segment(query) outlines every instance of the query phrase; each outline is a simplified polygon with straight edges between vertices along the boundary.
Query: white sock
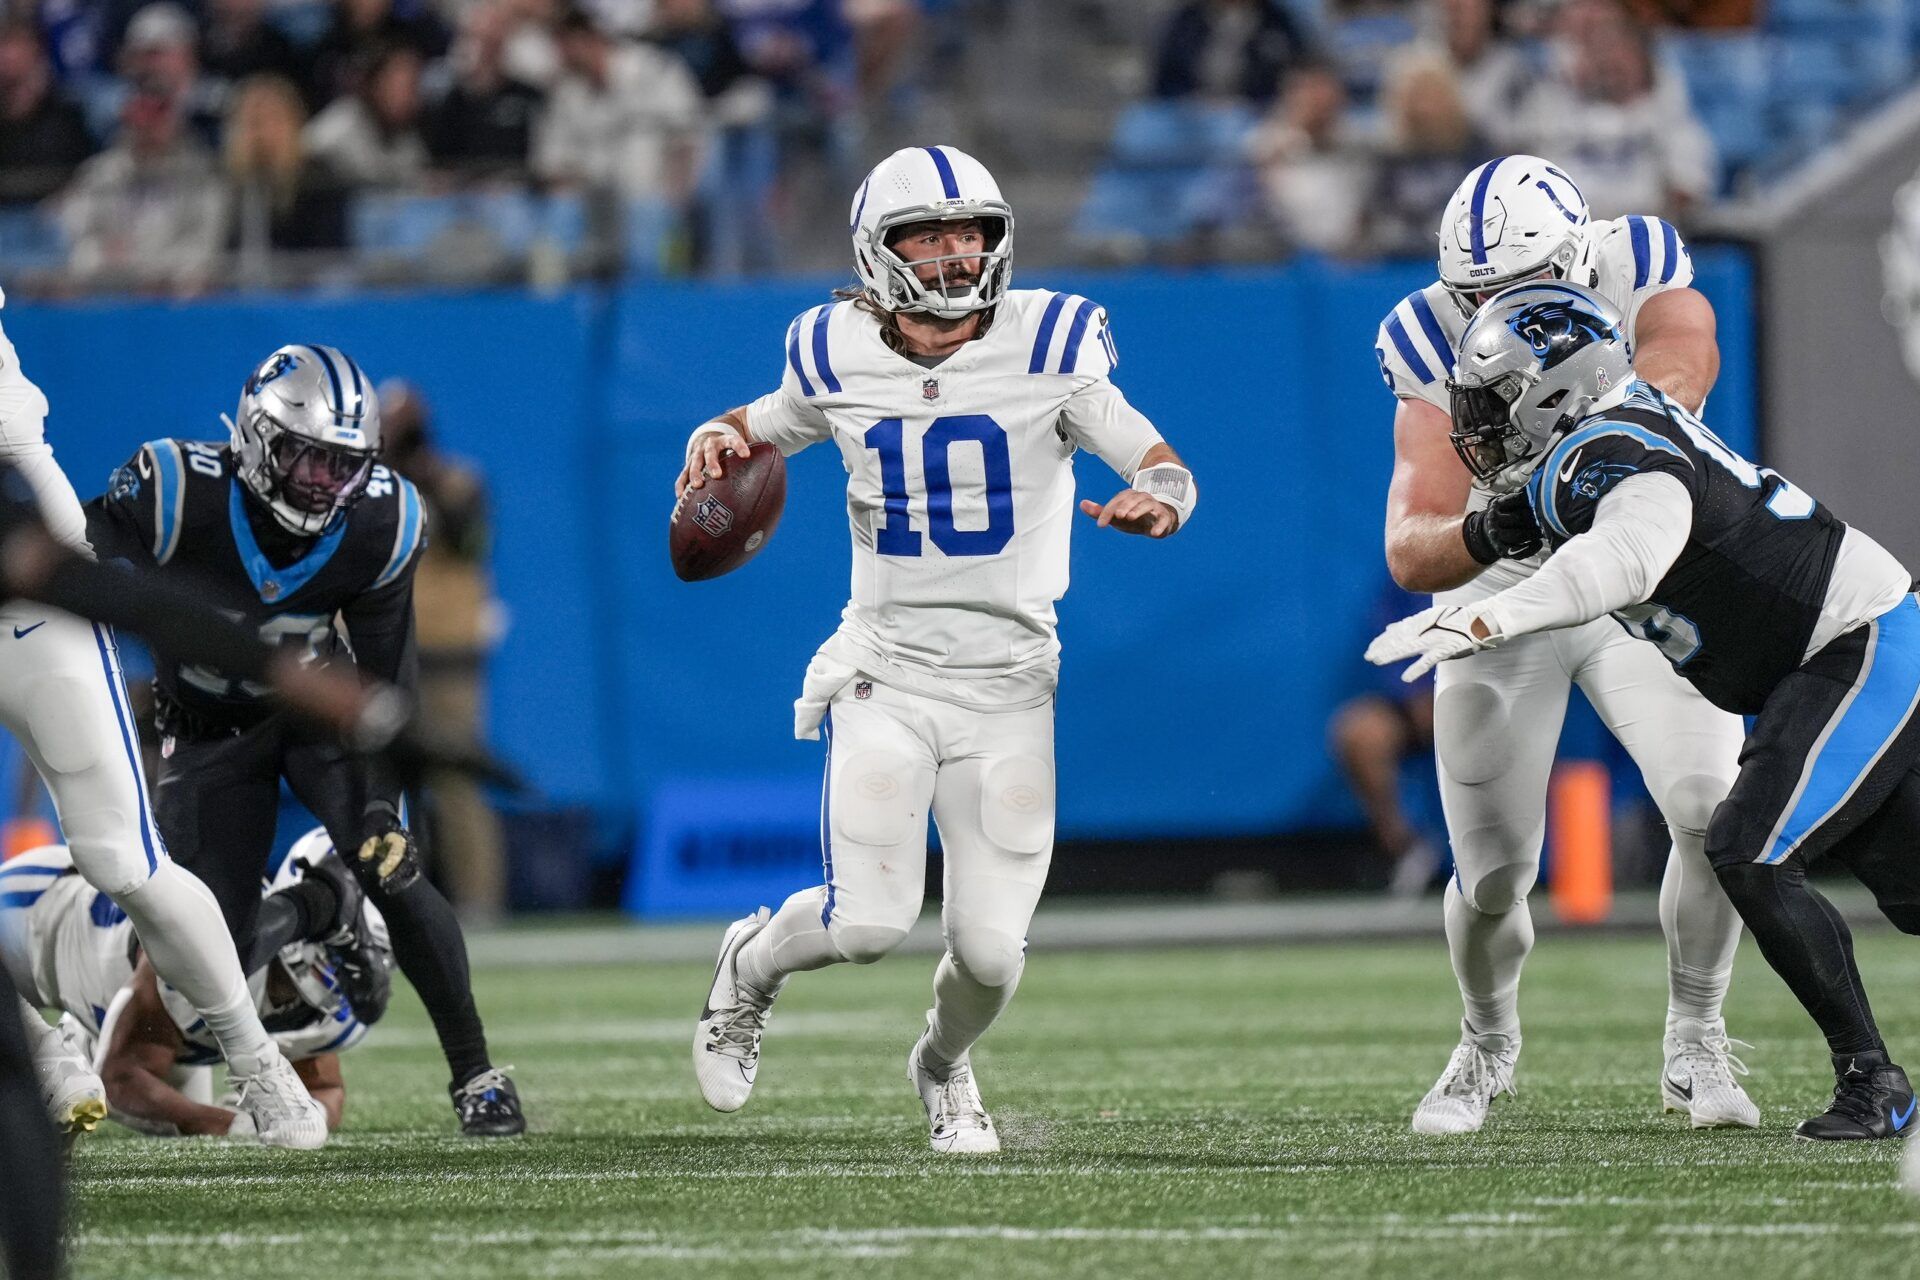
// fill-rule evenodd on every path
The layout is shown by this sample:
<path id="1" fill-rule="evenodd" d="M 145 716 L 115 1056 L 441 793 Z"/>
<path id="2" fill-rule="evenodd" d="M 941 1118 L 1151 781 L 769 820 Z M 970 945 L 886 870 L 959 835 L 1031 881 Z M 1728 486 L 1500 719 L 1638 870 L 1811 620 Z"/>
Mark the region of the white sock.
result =
<path id="1" fill-rule="evenodd" d="M 960 1063 L 1006 1007 L 1016 991 L 1024 964 L 1013 980 L 1001 986 L 985 986 L 963 971 L 948 953 L 939 962 L 934 981 L 934 1006 L 920 1060 L 938 1075 Z"/>
<path id="2" fill-rule="evenodd" d="M 1659 915 L 1667 946 L 1669 986 L 1668 1024 L 1682 1017 L 1713 1024 L 1720 1020 L 1742 926 L 1739 915 L 1718 882 L 1704 851 L 1704 836 L 1674 829 L 1673 844 L 1661 886 Z"/>
<path id="3" fill-rule="evenodd" d="M 245 981 L 232 939 L 213 895 L 197 877 L 171 861 L 164 861 L 147 881 L 115 901 L 127 913 L 157 974 L 182 994 L 206 1022 L 232 1068 L 242 1074 L 251 1074 L 278 1055 L 278 1050 L 264 1030 Z"/>
<path id="4" fill-rule="evenodd" d="M 1527 903 L 1523 900 L 1501 916 L 1482 913 L 1466 904 L 1455 882 L 1449 881 L 1444 900 L 1444 917 L 1452 966 L 1461 990 L 1467 1022 L 1472 1032 L 1518 1037 L 1517 992 L 1522 968 L 1535 938 Z"/>
<path id="5" fill-rule="evenodd" d="M 818 969 L 844 960 L 822 920 L 826 896 L 825 887 L 817 887 L 792 894 L 770 920 L 769 925 L 741 948 L 736 957 L 736 978 L 743 985 L 767 997 L 777 994 L 789 974 Z"/>

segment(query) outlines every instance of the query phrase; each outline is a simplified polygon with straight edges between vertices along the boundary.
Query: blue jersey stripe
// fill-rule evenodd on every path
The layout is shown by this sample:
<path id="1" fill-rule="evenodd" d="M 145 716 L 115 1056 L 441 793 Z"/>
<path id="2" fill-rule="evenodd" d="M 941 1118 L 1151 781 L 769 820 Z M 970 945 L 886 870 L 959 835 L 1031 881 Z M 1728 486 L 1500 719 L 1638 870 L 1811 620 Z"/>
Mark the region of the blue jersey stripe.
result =
<path id="1" fill-rule="evenodd" d="M 65 868 L 45 865 L 16 858 L 14 861 L 0 865 L 0 879 L 19 878 L 24 876 L 39 875 L 57 878 L 65 873 Z"/>
<path id="2" fill-rule="evenodd" d="M 26 909 L 32 907 L 46 892 L 48 888 L 42 887 L 37 889 L 0 893 L 0 909 Z"/>
<path id="3" fill-rule="evenodd" d="M 1059 372 L 1063 374 L 1070 374 L 1076 371 L 1079 347 L 1084 339 L 1086 330 L 1092 316 L 1097 309 L 1097 304 L 1089 299 L 1083 299 L 1076 311 L 1068 331 Z"/>
<path id="4" fill-rule="evenodd" d="M 1030 360 L 1029 374 L 1037 374 L 1044 371 L 1048 352 L 1059 315 L 1065 302 L 1065 296 L 1057 293 L 1051 297 L 1043 313 Z"/>
<path id="5" fill-rule="evenodd" d="M 1678 257 L 1678 239 L 1676 229 L 1669 223 L 1661 219 L 1662 242 L 1664 259 L 1659 281 L 1663 284 L 1669 283 L 1673 278 L 1677 267 Z"/>
<path id="6" fill-rule="evenodd" d="M 180 515 L 183 492 L 183 467 L 178 445 L 170 439 L 151 443 L 147 447 L 155 465 L 155 481 L 156 539 L 153 552 L 156 563 L 166 564 L 175 551 L 181 527 Z"/>
<path id="7" fill-rule="evenodd" d="M 1455 369 L 1455 357 L 1444 330 L 1424 293 L 1414 293 L 1410 299 L 1413 310 L 1438 359 L 1444 364 L 1446 373 L 1450 376 Z"/>
<path id="8" fill-rule="evenodd" d="M 1577 450 L 1592 441 L 1608 435 L 1623 435 L 1634 439 L 1650 450 L 1667 452 L 1691 462 L 1679 447 L 1640 424 L 1603 420 L 1580 427 L 1565 437 L 1549 451 L 1538 469 L 1542 477 L 1540 511 L 1556 533 L 1563 538 L 1573 537 L 1560 518 L 1556 508 L 1557 474 L 1570 449 Z"/>
<path id="9" fill-rule="evenodd" d="M 799 341 L 799 331 L 803 317 L 796 317 L 790 326 L 788 335 L 787 354 L 789 365 L 801 385 L 803 395 L 810 398 L 816 394 L 815 388 L 807 376 L 801 363 Z"/>
<path id="10" fill-rule="evenodd" d="M 1388 316 L 1385 327 L 1397 350 L 1410 369 L 1423 385 L 1432 384 L 1435 376 L 1423 360 L 1412 342 L 1402 321 L 1396 311 Z"/>
<path id="11" fill-rule="evenodd" d="M 950 199 L 960 199 L 960 193 L 953 168 L 942 148 L 936 146 L 923 148 L 932 159 L 941 182 L 945 198 Z"/>
<path id="12" fill-rule="evenodd" d="M 1651 277 L 1651 257 L 1650 236 L 1643 217 L 1631 216 L 1627 218 L 1635 267 L 1634 289 L 1646 287 Z"/>
<path id="13" fill-rule="evenodd" d="M 1471 201 L 1471 222 L 1470 237 L 1472 258 L 1475 263 L 1486 263 L 1487 257 L 1484 235 L 1485 201 L 1493 175 L 1503 161 L 1497 159 L 1487 163 L 1480 173 Z"/>
<path id="14" fill-rule="evenodd" d="M 1870 624 L 1870 642 L 1861 674 L 1827 726 L 1823 739 L 1804 771 L 1796 797 L 1758 861 L 1777 864 L 1788 857 L 1851 798 L 1888 747 L 1907 725 L 1920 701 L 1920 601 L 1911 595 Z"/>
<path id="15" fill-rule="evenodd" d="M 126 705 L 125 696 L 112 642 L 112 632 L 99 623 L 92 623 L 93 629 L 105 679 L 108 686 L 129 768 L 133 778 L 138 810 L 137 816 L 149 872 L 157 871 L 159 854 L 164 852 L 164 845 L 156 852 L 157 833 L 150 816 L 141 758 L 135 744 L 136 740 Z"/>
<path id="16" fill-rule="evenodd" d="M 416 488 L 408 481 L 396 475 L 394 479 L 399 488 L 400 505 L 399 528 L 394 549 L 386 565 L 369 589 L 378 589 L 387 585 L 399 576 L 418 546 L 424 523 L 424 511 Z"/>
<path id="17" fill-rule="evenodd" d="M 812 328 L 812 348 L 816 370 L 827 392 L 837 394 L 842 391 L 842 385 L 832 371 L 829 358 L 828 327 L 831 315 L 842 304 L 837 303 L 817 309 Z"/>
<path id="18" fill-rule="evenodd" d="M 826 760 L 822 788 L 820 830 L 825 893 L 821 916 L 822 927 L 830 927 L 836 894 L 833 869 L 830 809 L 830 800 L 832 777 L 832 746 L 833 738 L 830 708 L 823 717 L 822 728 L 826 744 Z"/>

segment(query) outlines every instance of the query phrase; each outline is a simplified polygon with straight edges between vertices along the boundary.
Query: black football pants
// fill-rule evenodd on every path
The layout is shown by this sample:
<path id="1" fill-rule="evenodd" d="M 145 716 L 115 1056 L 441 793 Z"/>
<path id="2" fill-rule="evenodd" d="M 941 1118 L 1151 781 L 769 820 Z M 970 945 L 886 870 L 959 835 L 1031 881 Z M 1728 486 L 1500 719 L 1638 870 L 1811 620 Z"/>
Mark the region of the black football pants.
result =
<path id="1" fill-rule="evenodd" d="M 171 855 L 205 882 L 216 897 L 242 955 L 249 953 L 260 907 L 262 883 L 274 842 L 282 778 L 322 824 L 387 921 L 397 964 L 427 1007 L 457 1086 L 489 1068 L 485 1037 L 474 1003 L 464 937 L 449 903 L 424 875 L 398 893 L 385 892 L 354 856 L 364 836 L 365 769 L 335 743 L 310 735 L 280 714 L 241 732 L 164 739 L 154 811 Z"/>

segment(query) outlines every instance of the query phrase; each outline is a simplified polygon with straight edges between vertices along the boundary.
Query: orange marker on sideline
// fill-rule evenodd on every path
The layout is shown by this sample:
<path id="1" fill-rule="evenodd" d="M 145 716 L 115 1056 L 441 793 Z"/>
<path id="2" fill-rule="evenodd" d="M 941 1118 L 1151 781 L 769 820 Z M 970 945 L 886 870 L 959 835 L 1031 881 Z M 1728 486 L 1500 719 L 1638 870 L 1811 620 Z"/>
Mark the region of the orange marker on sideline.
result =
<path id="1" fill-rule="evenodd" d="M 1548 801 L 1549 837 L 1551 841 L 1550 896 L 1557 917 L 1563 922 L 1585 924 L 1604 922 L 1611 912 L 1612 895 L 1610 775 L 1605 765 L 1594 761 L 1571 761 L 1557 764 L 1552 772 Z"/>

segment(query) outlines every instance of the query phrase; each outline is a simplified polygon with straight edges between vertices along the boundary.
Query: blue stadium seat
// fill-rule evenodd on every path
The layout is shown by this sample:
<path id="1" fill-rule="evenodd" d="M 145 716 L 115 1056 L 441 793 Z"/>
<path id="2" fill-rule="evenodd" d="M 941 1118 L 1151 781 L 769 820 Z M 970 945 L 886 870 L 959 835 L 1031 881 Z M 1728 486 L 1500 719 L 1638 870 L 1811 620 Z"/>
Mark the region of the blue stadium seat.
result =
<path id="1" fill-rule="evenodd" d="M 1772 39 L 1753 33 L 1687 33 L 1670 34 L 1661 44 L 1661 55 L 1679 71 L 1687 86 L 1692 107 L 1713 138 L 1726 176 L 1731 180 L 1764 156 L 1774 143 L 1764 110 L 1768 97 L 1773 62 Z"/>
<path id="2" fill-rule="evenodd" d="M 519 191 L 480 191 L 441 195 L 364 192 L 354 200 L 351 220 L 353 245 L 359 250 L 405 258 L 423 257 L 435 243 L 457 230 L 482 229 L 502 250 L 514 254 L 526 253 L 537 241 L 550 240 L 566 251 L 576 250 L 584 240 L 586 219 L 581 199 L 573 195 L 542 197 Z"/>
<path id="3" fill-rule="evenodd" d="M 0 208 L 0 262 L 4 262 L 10 271 L 50 269 L 58 267 L 66 259 L 66 244 L 58 226 L 37 207 Z"/>
<path id="4" fill-rule="evenodd" d="M 1244 167 L 1245 142 L 1256 120 L 1250 107 L 1149 100 L 1129 106 L 1116 123 L 1110 159 L 1092 183 L 1076 223 L 1076 234 L 1093 240 L 1129 237 L 1162 244 L 1193 230 L 1219 202 L 1211 195 L 1227 177 Z"/>

